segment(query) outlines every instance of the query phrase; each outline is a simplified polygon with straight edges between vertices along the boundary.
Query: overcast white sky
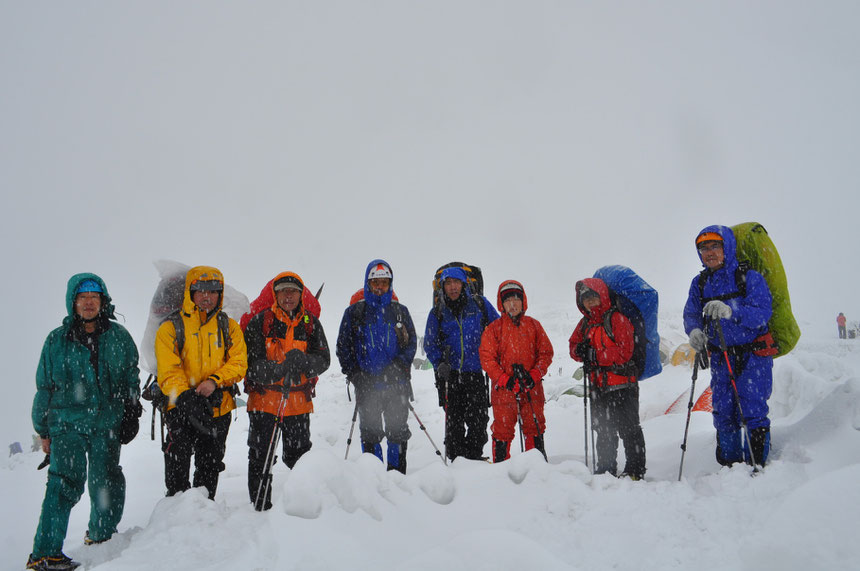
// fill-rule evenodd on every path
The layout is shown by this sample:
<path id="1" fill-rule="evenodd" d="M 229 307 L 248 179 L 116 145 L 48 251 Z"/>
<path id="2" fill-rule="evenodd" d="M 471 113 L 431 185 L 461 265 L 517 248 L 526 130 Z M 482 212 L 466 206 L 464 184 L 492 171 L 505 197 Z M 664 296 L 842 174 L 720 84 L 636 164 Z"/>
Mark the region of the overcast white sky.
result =
<path id="1" fill-rule="evenodd" d="M 80 270 L 103 276 L 128 327 L 139 340 L 157 276 L 151 261 L 162 258 L 221 267 L 230 283 L 252 297 L 280 270 L 297 270 L 314 289 L 324 280 L 323 322 L 333 342 L 342 310 L 371 258 L 386 257 L 395 269 L 395 289 L 423 328 L 434 268 L 455 258 L 482 266 L 491 293 L 505 277 L 524 281 L 532 306 L 570 304 L 572 283 L 608 263 L 628 264 L 659 290 L 664 308 L 681 307 L 691 279 L 700 268 L 692 243 L 697 230 L 711 223 L 763 222 L 778 246 L 788 271 L 792 300 L 806 334 L 832 334 L 837 311 L 860 320 L 856 235 L 860 149 L 860 41 L 856 33 L 860 4 L 851 1 L 797 2 L 423 2 L 13 2 L 1 0 L 0 11 L 0 179 L 5 203 L 2 237 L 6 275 L 0 284 L 8 318 L 0 338 L 7 386 L 12 385 L 0 429 L 26 438 L 36 362 L 45 335 L 61 320 L 66 279 Z"/>

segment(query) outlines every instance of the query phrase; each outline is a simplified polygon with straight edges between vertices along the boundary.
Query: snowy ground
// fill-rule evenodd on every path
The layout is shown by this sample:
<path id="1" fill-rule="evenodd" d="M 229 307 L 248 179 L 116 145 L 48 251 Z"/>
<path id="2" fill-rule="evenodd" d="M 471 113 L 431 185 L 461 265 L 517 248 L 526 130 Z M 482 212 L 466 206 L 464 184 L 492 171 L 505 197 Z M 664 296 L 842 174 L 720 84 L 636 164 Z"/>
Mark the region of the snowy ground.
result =
<path id="1" fill-rule="evenodd" d="M 253 512 L 246 493 L 246 416 L 241 409 L 230 433 L 226 464 L 215 503 L 198 490 L 164 499 L 159 443 L 149 440 L 149 410 L 145 411 L 140 436 L 122 452 L 128 483 L 128 502 L 118 536 L 104 545 L 83 547 L 88 512 L 86 497 L 73 511 L 65 551 L 89 570 L 404 569 L 783 569 L 857 569 L 860 545 L 854 538 L 860 495 L 860 340 L 803 339 L 793 353 L 776 361 L 772 399 L 773 439 L 771 462 L 763 474 L 752 478 L 747 467 L 721 468 L 715 463 L 713 430 L 708 413 L 693 413 L 682 482 L 677 481 L 685 413 L 662 414 L 690 384 L 690 368 L 668 366 L 661 375 L 641 384 L 641 413 L 648 451 L 648 481 L 633 482 L 592 475 L 583 463 L 583 401 L 562 392 L 572 385 L 573 364 L 567 355 L 566 341 L 576 318 L 567 310 L 530 311 L 544 323 L 557 352 L 547 383 L 547 465 L 538 452 L 520 453 L 515 442 L 512 460 L 499 465 L 459 460 L 446 469 L 412 418 L 408 475 L 386 472 L 374 457 L 358 454 L 357 433 L 347 462 L 343 457 L 353 408 L 336 365 L 320 380 L 312 424 L 314 447 L 290 473 L 281 463 L 275 471 L 274 509 L 266 513 Z M 0 548 L 0 569 L 23 568 L 35 531 L 46 475 L 35 470 L 43 455 L 29 452 L 8 458 L 0 468 L 0 489 L 5 517 Z M 442 422 L 430 371 L 414 372 L 415 408 L 436 443 L 442 445 Z M 680 343 L 679 315 L 661 321 L 661 335 Z M 697 393 L 704 389 L 709 376 L 700 374 Z"/>

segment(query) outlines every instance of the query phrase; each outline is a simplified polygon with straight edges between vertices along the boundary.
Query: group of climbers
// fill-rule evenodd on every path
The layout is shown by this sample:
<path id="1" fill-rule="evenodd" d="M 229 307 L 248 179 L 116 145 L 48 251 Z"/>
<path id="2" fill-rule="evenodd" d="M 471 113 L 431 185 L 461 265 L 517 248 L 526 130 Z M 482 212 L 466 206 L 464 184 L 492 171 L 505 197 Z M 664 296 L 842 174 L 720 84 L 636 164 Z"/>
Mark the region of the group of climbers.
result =
<path id="1" fill-rule="evenodd" d="M 215 267 L 199 266 L 187 271 L 182 308 L 165 318 L 154 338 L 159 387 L 166 399 L 164 456 L 167 496 L 200 486 L 214 499 L 239 383 L 243 378 L 249 416 L 248 488 L 250 500 L 259 511 L 270 508 L 274 443 L 282 436 L 282 459 L 290 469 L 311 446 L 310 423 L 316 378 L 330 367 L 330 353 L 316 303 L 297 273 L 281 272 L 264 288 L 263 303 L 240 325 L 223 312 L 224 277 Z M 61 553 L 70 514 L 88 480 L 92 506 L 86 544 L 107 541 L 116 531 L 124 506 L 125 482 L 119 462 L 120 446 L 135 436 L 141 411 L 137 349 L 127 331 L 114 320 L 113 307 L 104 282 L 93 274 L 78 274 L 69 280 L 66 297 L 68 316 L 46 339 L 38 369 L 32 421 L 50 458 L 48 482 L 40 520 L 27 568 L 41 570 L 73 569 L 79 565 Z M 522 282 L 505 279 L 498 288 L 495 307 L 472 287 L 464 269 L 452 266 L 441 273 L 442 300 L 428 314 L 423 346 L 434 369 L 439 405 L 444 411 L 446 458 L 483 459 L 491 406 L 492 462 L 506 461 L 519 424 L 525 450 L 536 449 L 546 458 L 543 378 L 551 365 L 554 350 L 540 322 L 526 314 L 528 300 Z M 770 445 L 767 399 L 772 387 L 772 353 L 763 345 L 771 312 L 771 294 L 765 281 L 757 271 L 743 268 L 744 291 L 738 288 L 736 246 L 731 228 L 711 225 L 698 233 L 695 244 L 705 270 L 693 280 L 684 312 L 684 325 L 694 350 L 710 353 L 718 462 L 726 465 L 745 461 L 765 465 Z M 418 340 L 409 310 L 394 295 L 392 266 L 383 260 L 372 260 L 363 276 L 364 287 L 342 314 L 335 354 L 355 391 L 362 450 L 386 462 L 389 469 L 405 473 L 412 393 L 411 370 Z M 630 319 L 614 309 L 608 285 L 598 278 L 584 278 L 575 284 L 575 301 L 583 316 L 569 339 L 570 358 L 584 363 L 598 452 L 595 472 L 615 474 L 618 438 L 624 443 L 626 463 L 622 476 L 639 479 L 645 475 L 645 442 L 639 419 L 638 373 L 630 366 L 637 340 Z"/>

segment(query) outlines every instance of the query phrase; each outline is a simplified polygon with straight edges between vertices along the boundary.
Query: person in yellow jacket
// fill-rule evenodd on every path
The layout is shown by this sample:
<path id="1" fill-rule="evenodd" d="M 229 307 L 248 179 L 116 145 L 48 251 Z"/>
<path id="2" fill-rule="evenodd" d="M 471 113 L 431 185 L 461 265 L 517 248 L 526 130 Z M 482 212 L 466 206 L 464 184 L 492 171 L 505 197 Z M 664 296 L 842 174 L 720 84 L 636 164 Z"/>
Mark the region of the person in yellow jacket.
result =
<path id="1" fill-rule="evenodd" d="M 247 371 L 246 345 L 239 324 L 222 312 L 224 283 L 223 275 L 215 267 L 199 266 L 190 269 L 186 276 L 183 308 L 165 320 L 156 332 L 155 349 L 159 388 L 170 399 L 165 417 L 168 433 L 164 446 L 165 480 L 168 497 L 191 488 L 189 477 L 191 457 L 195 456 L 194 487 L 206 487 L 210 499 L 214 499 L 220 473 L 224 468 L 223 460 L 230 423 L 230 413 L 235 407 L 235 386 Z"/>
<path id="2" fill-rule="evenodd" d="M 314 409 L 312 401 L 317 377 L 330 367 L 330 351 L 323 328 L 317 317 L 305 309 L 302 299 L 305 286 L 300 277 L 292 272 L 282 272 L 272 280 L 273 304 L 251 319 L 245 330 L 249 366 L 244 388 L 249 395 L 247 406 L 250 423 L 248 439 L 248 485 L 250 498 L 257 511 L 271 509 L 271 468 L 277 452 L 273 448 L 277 429 L 282 433 L 282 459 L 291 470 L 301 456 L 311 448 L 310 415 Z"/>

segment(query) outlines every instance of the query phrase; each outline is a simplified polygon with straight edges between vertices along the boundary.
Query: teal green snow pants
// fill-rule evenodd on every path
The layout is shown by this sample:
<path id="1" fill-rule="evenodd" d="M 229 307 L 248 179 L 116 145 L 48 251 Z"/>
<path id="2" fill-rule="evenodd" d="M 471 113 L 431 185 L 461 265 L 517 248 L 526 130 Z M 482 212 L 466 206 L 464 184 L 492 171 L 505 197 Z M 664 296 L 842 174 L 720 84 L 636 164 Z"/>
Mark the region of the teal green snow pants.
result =
<path id="1" fill-rule="evenodd" d="M 91 504 L 88 532 L 91 539 L 97 541 L 109 539 L 116 531 L 124 509 L 126 487 L 124 475 L 119 465 L 121 445 L 115 437 L 87 435 L 76 433 L 55 436 L 51 442 L 51 458 L 46 489 L 32 554 L 34 558 L 56 555 L 61 553 L 68 526 L 71 509 L 80 499 L 87 483 Z"/>

